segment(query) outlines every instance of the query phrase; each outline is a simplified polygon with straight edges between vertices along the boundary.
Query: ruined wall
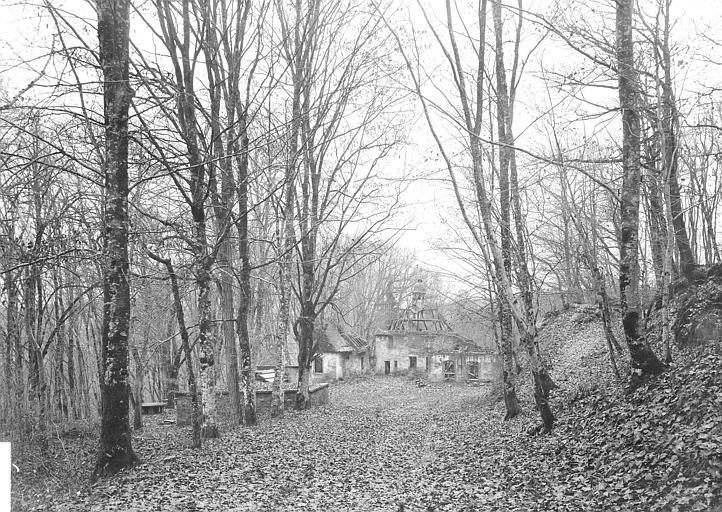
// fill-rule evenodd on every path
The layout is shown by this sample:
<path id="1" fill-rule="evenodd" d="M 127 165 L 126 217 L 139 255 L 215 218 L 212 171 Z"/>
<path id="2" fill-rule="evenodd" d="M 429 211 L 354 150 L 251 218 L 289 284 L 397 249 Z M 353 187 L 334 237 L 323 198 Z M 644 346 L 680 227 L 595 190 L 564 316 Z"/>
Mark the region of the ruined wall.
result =
<path id="1" fill-rule="evenodd" d="M 497 355 L 484 352 L 461 352 L 456 349 L 458 341 L 455 337 L 441 334 L 419 333 L 405 333 L 400 335 L 395 333 L 384 333 L 376 336 L 376 362 L 375 373 L 382 374 L 394 374 L 411 371 L 411 356 L 416 358 L 416 371 L 426 372 L 429 380 L 438 381 L 445 380 L 443 361 L 452 361 L 454 365 L 454 375 L 453 380 L 464 381 L 470 379 L 469 370 L 472 363 L 476 363 L 476 369 L 474 373 L 479 381 L 492 381 L 498 378 L 500 361 Z"/>
<path id="2" fill-rule="evenodd" d="M 176 396 L 176 425 L 181 426 L 190 425 L 192 420 L 192 407 L 189 393 L 178 393 Z M 310 398 L 312 406 L 318 406 L 327 404 L 330 398 L 329 385 L 325 383 L 309 387 Z M 228 391 L 216 394 L 217 417 L 217 421 L 222 422 L 226 422 L 230 420 L 230 400 Z M 256 392 L 256 408 L 259 415 L 270 414 L 272 394 L 272 392 L 267 390 L 260 390 Z M 284 390 L 284 406 L 290 410 L 295 406 L 296 390 Z"/>
<path id="3" fill-rule="evenodd" d="M 344 375 L 345 378 L 356 375 L 363 374 L 369 369 L 369 365 L 367 357 L 365 353 L 358 354 L 352 353 L 347 361 L 346 360 Z"/>
<path id="4" fill-rule="evenodd" d="M 426 370 L 426 354 L 431 351 L 434 343 L 434 335 L 419 333 L 410 333 L 402 335 L 390 334 L 376 335 L 376 364 L 375 371 L 378 375 L 386 373 L 386 361 L 388 361 L 390 369 L 389 373 L 392 374 L 410 370 L 411 361 L 410 357 L 416 357 L 417 370 Z"/>
<path id="5" fill-rule="evenodd" d="M 335 353 L 326 353 L 317 355 L 317 358 L 321 358 L 323 372 L 316 372 L 314 364 L 312 367 L 311 382 L 316 383 L 332 382 L 343 376 L 343 364 L 341 354 Z"/>
<path id="6" fill-rule="evenodd" d="M 444 353 L 431 356 L 431 367 L 428 373 L 429 380 L 434 381 L 450 380 L 462 382 L 473 380 L 477 380 L 481 382 L 491 382 L 499 378 L 500 372 L 500 358 L 495 354 L 463 353 Z M 453 362 L 453 377 L 448 376 L 448 366 L 443 365 L 445 361 L 449 361 Z"/>
<path id="7" fill-rule="evenodd" d="M 312 373 L 311 382 L 315 383 L 332 382 L 341 379 L 345 379 L 362 374 L 369 368 L 365 354 L 345 353 L 323 353 L 316 357 L 322 358 L 323 366 L 323 372 L 319 373 L 314 370 Z"/>

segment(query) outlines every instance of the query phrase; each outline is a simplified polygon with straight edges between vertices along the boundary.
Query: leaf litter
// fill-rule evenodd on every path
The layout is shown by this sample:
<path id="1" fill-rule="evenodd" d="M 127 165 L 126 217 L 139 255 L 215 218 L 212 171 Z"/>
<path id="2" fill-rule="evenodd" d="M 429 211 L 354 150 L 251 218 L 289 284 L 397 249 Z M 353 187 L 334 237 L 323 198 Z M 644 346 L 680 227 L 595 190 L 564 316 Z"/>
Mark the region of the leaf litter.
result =
<path id="1" fill-rule="evenodd" d="M 722 495 L 722 358 L 719 343 L 628 394 L 603 384 L 608 377 L 594 324 L 583 326 L 565 339 L 555 338 L 554 329 L 571 333 L 565 316 L 545 329 L 552 355 L 550 365 L 565 372 L 553 403 L 559 420 L 549 436 L 529 436 L 538 419 L 526 389 L 519 390 L 525 413 L 505 423 L 497 386 L 432 384 L 419 389 L 409 377 L 375 377 L 334 384 L 329 405 L 303 412 L 288 411 L 282 419 L 263 418 L 256 428 L 225 425 L 220 439 L 207 441 L 201 451 L 189 448 L 190 428 L 163 424 L 172 414 L 145 417 L 145 427 L 134 436 L 134 446 L 143 461 L 137 467 L 90 487 L 62 487 L 62 476 L 48 481 L 19 477 L 13 496 L 15 510 L 98 511 L 290 511 L 294 510 L 347 511 L 509 511 L 720 510 Z M 66 463 L 65 476 L 69 482 L 88 475 L 93 461 L 92 438 L 67 440 L 65 450 L 77 450 L 81 455 Z M 586 386 L 591 371 L 600 385 Z M 583 353 L 566 347 L 584 347 Z"/>

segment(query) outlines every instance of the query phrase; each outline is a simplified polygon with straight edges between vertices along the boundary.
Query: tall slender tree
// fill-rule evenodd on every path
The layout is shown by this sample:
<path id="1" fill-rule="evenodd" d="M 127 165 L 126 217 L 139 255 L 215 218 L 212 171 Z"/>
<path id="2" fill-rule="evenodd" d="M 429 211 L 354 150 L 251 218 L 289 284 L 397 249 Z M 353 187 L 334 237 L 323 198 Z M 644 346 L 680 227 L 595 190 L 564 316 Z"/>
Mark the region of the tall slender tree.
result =
<path id="1" fill-rule="evenodd" d="M 660 373 L 664 368 L 662 364 L 647 342 L 643 329 L 641 314 L 639 250 L 640 163 L 641 124 L 639 111 L 640 107 L 639 84 L 634 58 L 633 26 L 634 0 L 618 0 L 616 6 L 616 45 L 619 95 L 622 118 L 622 160 L 623 170 L 620 214 L 621 218 L 619 279 L 623 326 L 626 342 L 631 355 L 632 368 L 643 375 Z"/>
<path id="2" fill-rule="evenodd" d="M 104 297 L 101 348 L 101 369 L 100 380 L 102 417 L 99 451 L 92 479 L 111 474 L 136 463 L 137 458 L 133 450 L 129 419 L 128 340 L 130 325 L 130 301 L 128 239 L 129 220 L 128 211 L 128 112 L 134 92 L 129 83 L 129 31 L 130 23 L 129 0 L 99 0 L 96 5 L 98 18 L 98 33 L 100 44 L 100 62 L 103 72 L 105 136 L 103 167 L 104 178 L 103 253 L 103 267 Z"/>

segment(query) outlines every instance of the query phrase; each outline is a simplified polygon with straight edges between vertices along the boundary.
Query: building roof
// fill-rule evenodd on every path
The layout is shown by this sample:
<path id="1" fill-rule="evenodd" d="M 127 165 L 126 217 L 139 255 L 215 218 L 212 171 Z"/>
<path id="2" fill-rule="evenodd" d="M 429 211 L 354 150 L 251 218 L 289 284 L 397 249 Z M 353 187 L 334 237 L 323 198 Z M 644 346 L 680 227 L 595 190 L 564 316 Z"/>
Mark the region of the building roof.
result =
<path id="1" fill-rule="evenodd" d="M 368 348 L 368 342 L 363 338 L 348 330 L 344 329 L 337 325 L 329 323 L 322 328 L 315 331 L 314 335 L 316 339 L 319 353 L 364 353 Z"/>
<path id="2" fill-rule="evenodd" d="M 432 352 L 441 353 L 457 352 L 474 353 L 494 353 L 491 349 L 481 347 L 468 338 L 455 332 L 439 310 L 432 307 L 425 307 L 417 310 L 416 305 L 412 306 L 400 311 L 387 325 L 385 330 L 378 332 L 377 335 L 402 335 L 413 334 L 432 337 L 434 339 L 433 348 L 429 347 Z M 423 282 L 419 287 L 423 286 Z"/>
<path id="3" fill-rule="evenodd" d="M 453 330 L 441 313 L 436 308 L 426 308 L 416 311 L 412 308 L 407 308 L 403 310 L 394 318 L 390 322 L 387 329 L 389 331 L 405 331 L 418 332 L 422 331 L 439 332 L 450 332 Z"/>

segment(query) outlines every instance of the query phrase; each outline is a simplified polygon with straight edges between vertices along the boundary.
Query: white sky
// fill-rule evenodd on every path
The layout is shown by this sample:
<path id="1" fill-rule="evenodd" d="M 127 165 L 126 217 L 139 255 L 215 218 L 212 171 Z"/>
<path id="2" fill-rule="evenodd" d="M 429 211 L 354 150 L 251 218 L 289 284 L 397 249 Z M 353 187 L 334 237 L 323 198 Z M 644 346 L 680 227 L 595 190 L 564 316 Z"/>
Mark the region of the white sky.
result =
<path id="1" fill-rule="evenodd" d="M 0 79 L 12 97 L 32 80 L 45 61 L 39 57 L 45 54 L 54 29 L 50 18 L 38 18 L 39 7 L 14 0 L 0 0 Z M 722 75 L 722 47 L 715 47 L 703 39 L 700 34 L 722 41 L 722 0 L 674 0 L 673 10 L 678 22 L 674 38 L 686 48 L 678 63 L 678 74 L 684 81 L 678 85 L 682 90 L 696 90 L 701 81 L 722 86 L 722 79 L 714 80 Z M 447 257 L 432 249 L 436 238 L 447 231 L 446 221 L 456 212 L 453 197 L 444 183 L 431 179 L 411 183 L 407 193 L 413 204 L 407 213 L 410 220 L 409 229 L 401 238 L 401 245 L 416 251 L 423 264 L 448 268 L 453 265 Z M 539 49 L 529 65 L 519 93 L 514 132 L 521 134 L 519 144 L 532 146 L 539 143 L 535 130 L 524 130 L 538 114 L 538 108 L 547 101 L 537 85 L 525 86 L 534 83 L 538 67 L 538 56 L 544 55 L 544 61 L 551 66 L 560 66 L 574 61 L 583 62 L 556 43 Z M 412 145 L 397 154 L 388 165 L 399 165 L 425 175 L 439 170 L 438 179 L 447 176 L 436 157 L 437 149 L 429 135 L 424 120 L 420 117 L 412 129 Z M 85 0 L 52 0 L 52 4 L 89 20 L 91 25 L 84 27 L 84 36 L 89 41 L 97 41 L 92 25 L 94 15 L 90 2 Z M 400 8 L 393 16 L 410 16 L 413 26 L 421 28 L 425 25 L 414 0 L 396 1 Z M 525 8 L 545 12 L 558 3 L 551 0 L 526 0 Z M 436 17 L 443 18 L 443 3 L 439 0 L 425 0 L 425 4 L 436 12 Z M 720 64 L 710 65 L 699 60 L 699 53 L 712 55 Z M 489 38 L 493 37 L 491 19 L 489 15 Z M 616 94 L 613 90 L 608 100 L 613 104 Z M 613 0 L 600 0 L 600 4 L 607 5 Z M 610 128 L 614 135 L 614 124 Z"/>

